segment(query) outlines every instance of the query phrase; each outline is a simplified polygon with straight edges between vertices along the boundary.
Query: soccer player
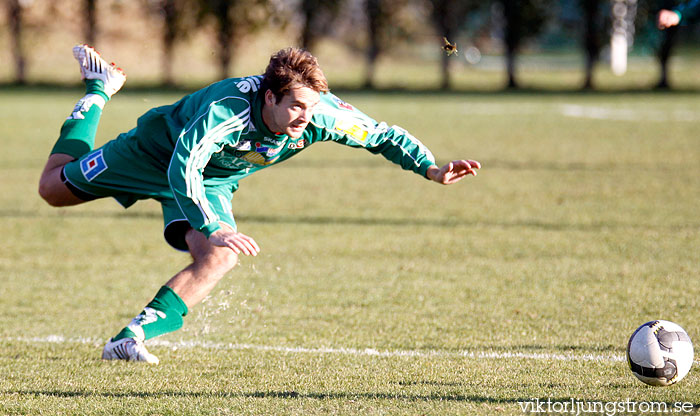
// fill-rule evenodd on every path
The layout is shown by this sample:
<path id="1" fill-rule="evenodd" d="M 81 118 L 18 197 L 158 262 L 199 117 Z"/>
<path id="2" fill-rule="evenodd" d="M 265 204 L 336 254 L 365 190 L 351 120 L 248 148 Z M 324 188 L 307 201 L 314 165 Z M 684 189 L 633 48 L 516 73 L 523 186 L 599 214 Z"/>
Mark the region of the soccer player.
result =
<path id="1" fill-rule="evenodd" d="M 231 209 L 231 199 L 242 178 L 292 157 L 316 142 L 330 141 L 353 147 L 364 148 L 439 184 L 453 184 L 468 175 L 476 175 L 481 164 L 473 160 L 455 160 L 438 168 L 431 153 L 421 142 L 399 127 L 378 123 L 331 93 L 315 57 L 306 51 L 294 48 L 284 49 L 272 55 L 264 75 L 226 79 L 184 97 L 173 104 L 151 109 L 137 120 L 136 127 L 94 150 L 95 135 L 104 106 L 123 85 L 126 77 L 122 70 L 106 62 L 92 47 L 81 45 L 73 48 L 87 90 L 64 123 L 40 179 L 39 194 L 52 206 L 69 206 L 104 197 L 113 197 L 126 208 L 142 199 L 154 199 L 161 202 L 164 222 L 164 238 L 173 248 L 191 253 L 192 262 L 165 283 L 139 315 L 106 343 L 101 358 L 158 363 L 159 359 L 147 351 L 143 341 L 180 329 L 187 311 L 208 295 L 220 279 L 237 264 L 239 254 L 256 256 L 261 250 L 254 239 L 238 231 Z"/>

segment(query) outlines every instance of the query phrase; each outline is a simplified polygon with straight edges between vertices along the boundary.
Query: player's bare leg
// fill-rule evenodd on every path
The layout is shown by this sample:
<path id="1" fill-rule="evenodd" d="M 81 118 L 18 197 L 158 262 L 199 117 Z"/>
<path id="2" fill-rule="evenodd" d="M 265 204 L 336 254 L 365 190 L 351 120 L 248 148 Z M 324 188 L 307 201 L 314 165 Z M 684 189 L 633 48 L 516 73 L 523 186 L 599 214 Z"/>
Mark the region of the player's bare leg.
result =
<path id="1" fill-rule="evenodd" d="M 77 197 L 65 184 L 61 177 L 61 173 L 65 165 L 76 159 L 72 156 L 67 154 L 51 154 L 41 175 L 39 183 L 39 195 L 50 205 L 56 207 L 70 206 L 79 204 L 85 201 Z"/>
<path id="2" fill-rule="evenodd" d="M 236 266 L 238 259 L 237 254 L 229 248 L 216 246 L 210 243 L 206 237 L 200 232 L 190 229 L 186 235 L 186 240 L 194 262 L 188 266 L 169 280 L 166 284 L 178 294 L 189 308 L 199 303 L 209 294 L 224 275 Z"/>
<path id="3" fill-rule="evenodd" d="M 214 246 L 201 232 L 190 229 L 186 234 L 186 241 L 193 259 L 191 264 L 171 278 L 160 290 L 144 310 L 114 337 L 109 340 L 103 349 L 102 358 L 108 360 L 117 360 L 138 361 L 157 364 L 159 359 L 147 351 L 144 345 L 145 340 L 181 329 L 184 318 L 190 308 L 202 301 L 212 290 L 225 274 L 238 264 L 238 256 L 233 250 L 227 247 Z"/>
<path id="4" fill-rule="evenodd" d="M 96 131 L 104 104 L 125 84 L 126 76 L 122 70 L 115 65 L 107 63 L 95 50 L 87 45 L 78 45 L 73 48 L 74 58 L 78 61 L 81 77 L 86 82 L 86 95 L 80 99 L 62 127 L 61 132 L 42 173 L 39 185 L 39 195 L 53 206 L 67 206 L 79 204 L 85 201 L 75 196 L 66 185 L 61 175 L 64 166 L 68 163 L 91 151 L 94 146 Z"/>

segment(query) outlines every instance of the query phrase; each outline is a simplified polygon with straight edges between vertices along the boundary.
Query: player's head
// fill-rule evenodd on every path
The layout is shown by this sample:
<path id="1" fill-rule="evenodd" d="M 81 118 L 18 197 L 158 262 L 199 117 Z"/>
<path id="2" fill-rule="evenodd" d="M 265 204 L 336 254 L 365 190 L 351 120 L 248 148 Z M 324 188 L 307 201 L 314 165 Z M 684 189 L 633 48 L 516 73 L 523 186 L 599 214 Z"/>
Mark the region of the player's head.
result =
<path id="1" fill-rule="evenodd" d="M 328 84 L 316 58 L 306 50 L 290 47 L 279 51 L 271 57 L 263 77 L 261 88 L 263 92 L 270 90 L 274 95 L 278 103 L 282 100 L 283 96 L 289 92 L 292 88 L 301 86 L 309 88 L 318 93 L 329 91 Z"/>
<path id="2" fill-rule="evenodd" d="M 320 93 L 328 91 L 328 84 L 316 58 L 307 51 L 296 48 L 288 48 L 279 51 L 272 56 L 263 78 L 261 89 L 264 95 L 263 119 L 267 126 L 274 132 L 286 134 L 294 138 L 299 138 L 312 118 L 314 108 L 320 100 Z"/>

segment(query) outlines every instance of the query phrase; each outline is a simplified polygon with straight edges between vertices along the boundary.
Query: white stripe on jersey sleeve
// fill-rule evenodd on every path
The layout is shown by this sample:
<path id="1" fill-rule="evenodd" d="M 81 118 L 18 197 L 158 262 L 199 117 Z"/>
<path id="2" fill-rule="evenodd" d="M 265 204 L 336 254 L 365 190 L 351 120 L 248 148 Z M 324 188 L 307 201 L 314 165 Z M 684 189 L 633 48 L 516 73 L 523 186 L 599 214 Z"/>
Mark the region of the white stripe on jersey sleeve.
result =
<path id="1" fill-rule="evenodd" d="M 185 176 L 187 196 L 191 198 L 202 214 L 204 219 L 204 225 L 209 224 L 217 220 L 217 216 L 211 208 L 204 191 L 203 178 L 199 171 L 204 169 L 210 158 L 212 153 L 210 149 L 218 147 L 219 151 L 222 148 L 221 139 L 235 131 L 243 130 L 248 123 L 249 115 L 249 109 L 246 110 L 234 116 L 207 132 L 201 140 L 190 152 L 190 157 L 187 162 Z"/>
<path id="2" fill-rule="evenodd" d="M 244 110 L 223 121 L 207 131 L 201 139 L 192 148 L 185 167 L 185 186 L 186 196 L 191 199 L 202 215 L 205 226 L 217 220 L 217 216 L 211 208 L 204 191 L 203 178 L 198 171 L 204 169 L 209 161 L 212 148 L 218 146 L 220 150 L 223 146 L 223 139 L 228 135 L 236 131 L 243 131 L 250 121 L 250 102 L 240 97 L 228 96 L 209 104 L 205 112 L 194 119 L 186 129 L 181 132 L 179 139 L 181 140 L 193 129 L 202 118 L 207 116 L 215 105 L 227 99 L 239 99 L 248 104 Z M 172 157 L 177 157 L 175 152 Z"/>
<path id="3" fill-rule="evenodd" d="M 390 127 L 384 122 L 377 123 L 363 114 L 348 110 L 338 109 L 324 103 L 320 103 L 316 109 L 316 113 L 329 116 L 336 120 L 336 125 L 338 120 L 347 120 L 362 127 L 371 135 L 380 134 L 392 129 L 401 133 L 423 153 L 430 161 L 435 162 L 434 155 L 421 141 L 399 126 L 395 125 Z M 394 139 L 388 140 L 396 147 L 400 149 L 402 153 L 412 160 L 417 167 L 421 164 L 404 148 Z M 346 139 L 366 147 L 367 142 L 357 140 L 351 135 L 345 134 Z M 334 126 L 320 126 L 313 123 L 318 127 L 324 128 L 335 132 Z"/>

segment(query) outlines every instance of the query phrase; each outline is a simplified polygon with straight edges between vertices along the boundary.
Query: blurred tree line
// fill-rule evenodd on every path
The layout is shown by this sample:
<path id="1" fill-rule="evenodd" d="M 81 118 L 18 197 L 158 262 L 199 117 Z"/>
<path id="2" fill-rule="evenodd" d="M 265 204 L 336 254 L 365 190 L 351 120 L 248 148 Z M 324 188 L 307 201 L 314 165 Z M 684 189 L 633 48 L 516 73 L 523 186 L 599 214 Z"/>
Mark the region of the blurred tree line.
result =
<path id="1" fill-rule="evenodd" d="M 215 51 L 220 78 L 227 78 L 238 46 L 250 36 L 272 26 L 283 28 L 293 22 L 300 22 L 297 39 L 289 42 L 313 51 L 321 39 L 338 32 L 349 12 L 360 16 L 364 42 L 359 42 L 358 27 L 344 33 L 344 40 L 363 52 L 366 58 L 365 87 L 375 86 L 375 67 L 378 59 L 398 42 L 416 41 L 416 28 L 431 27 L 435 35 L 436 48 L 443 45 L 443 37 L 450 40 L 467 39 L 475 46 L 485 39 L 500 41 L 506 62 L 508 88 L 518 88 L 516 57 L 525 45 L 559 44 L 581 49 L 584 59 L 585 80 L 582 88 L 594 88 L 593 71 L 613 32 L 621 28 L 628 33 L 629 47 L 636 39 L 661 39 L 650 43 L 661 63 L 662 75 L 658 85 L 666 87 L 666 63 L 676 36 L 677 28 L 654 34 L 653 19 L 658 10 L 675 6 L 677 0 L 336 0 L 133 0 L 141 5 L 145 14 L 159 23 L 162 49 L 161 73 L 163 84 L 174 84 L 172 65 L 174 45 L 202 27 L 210 27 L 215 29 Z M 26 83 L 26 51 L 23 47 L 23 13 L 34 4 L 34 0 L 4 0 L 14 64 L 15 82 Z M 75 0 L 81 3 L 84 40 L 90 44 L 97 45 L 100 32 L 97 3 L 110 0 Z M 441 59 L 442 89 L 450 89 L 453 58 L 444 52 Z M 623 7 L 622 18 L 614 13 L 615 7 Z"/>

